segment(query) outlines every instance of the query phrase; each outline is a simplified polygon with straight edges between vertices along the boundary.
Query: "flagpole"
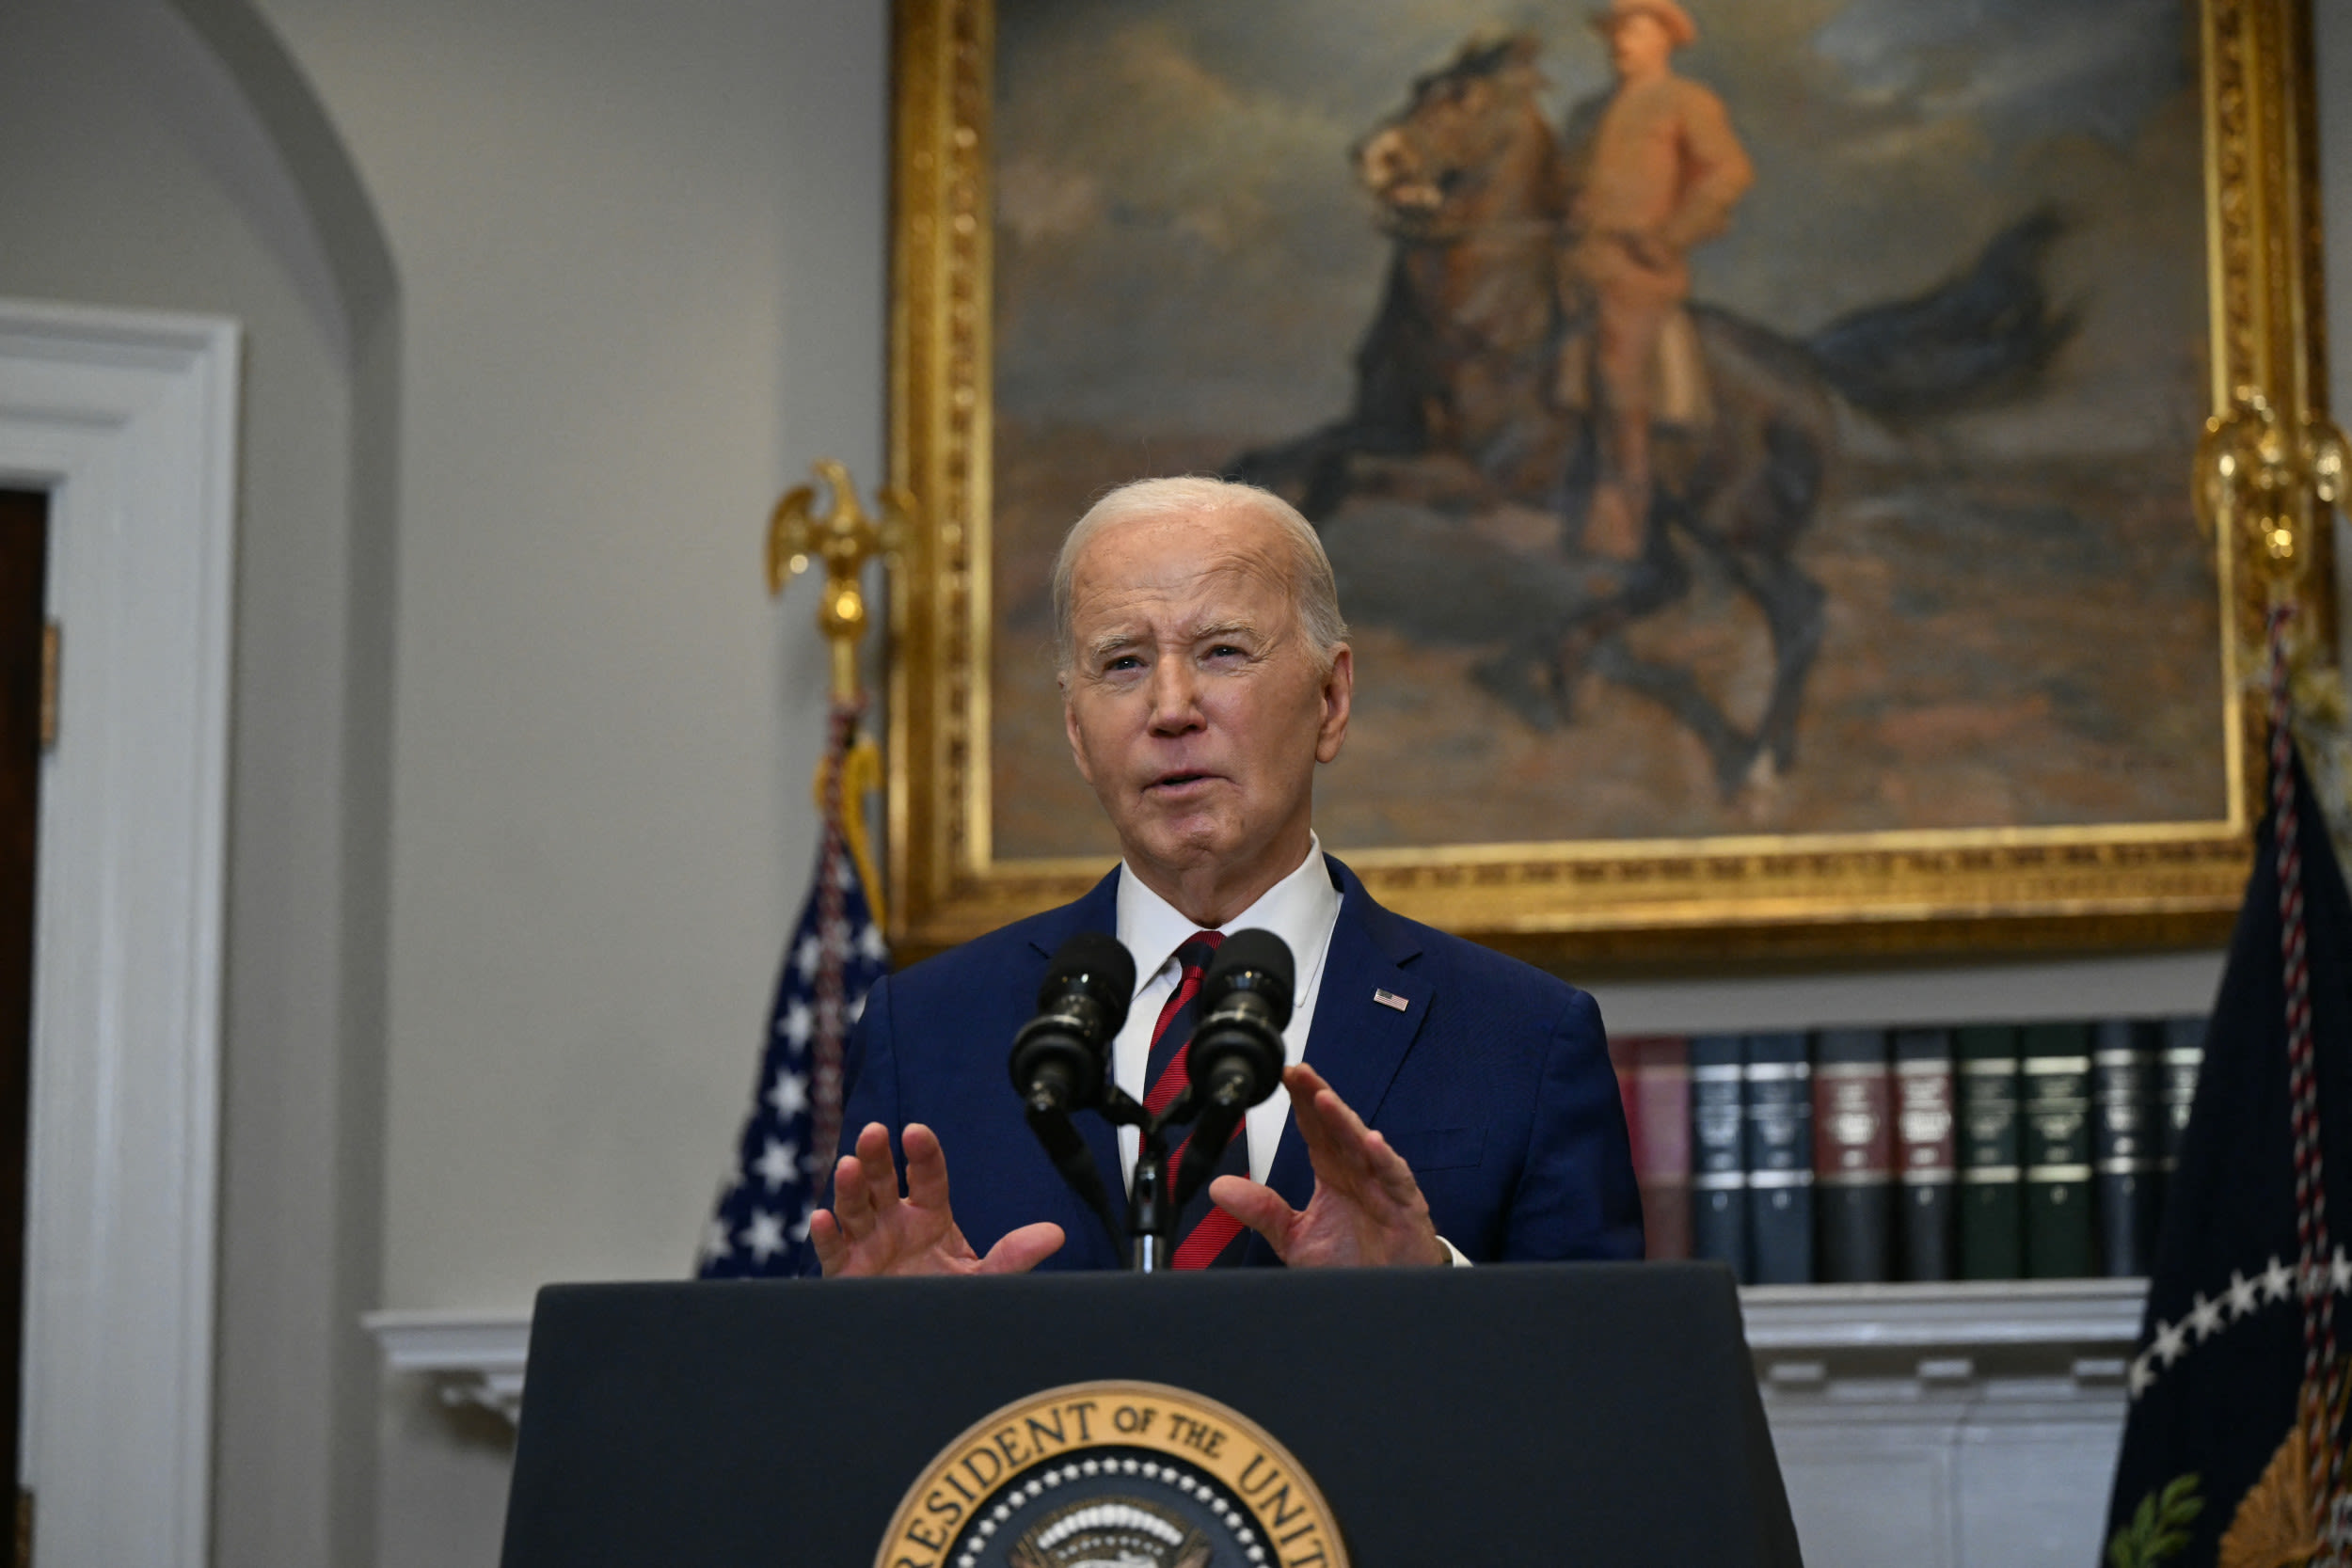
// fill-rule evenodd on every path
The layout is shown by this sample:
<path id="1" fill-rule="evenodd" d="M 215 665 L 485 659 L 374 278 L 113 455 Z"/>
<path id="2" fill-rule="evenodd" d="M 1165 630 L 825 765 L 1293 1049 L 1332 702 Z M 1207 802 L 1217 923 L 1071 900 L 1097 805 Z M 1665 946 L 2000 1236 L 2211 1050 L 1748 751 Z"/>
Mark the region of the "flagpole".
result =
<path id="1" fill-rule="evenodd" d="M 862 876 L 877 924 L 887 925 L 863 808 L 854 804 L 882 784 L 881 752 L 859 733 L 866 704 L 859 680 L 858 648 L 869 620 L 862 575 L 868 561 L 894 559 L 906 540 L 914 505 L 911 495 L 897 486 L 882 488 L 872 514 L 862 508 L 845 464 L 821 458 L 812 468 L 830 503 L 820 515 L 816 484 L 796 485 L 780 499 L 771 516 L 765 553 L 766 578 L 771 596 L 779 595 L 791 579 L 821 560 L 826 577 L 817 620 L 830 648 L 830 720 L 827 750 L 814 779 L 815 795 L 828 831 L 838 832 Z"/>
<path id="2" fill-rule="evenodd" d="M 820 515 L 816 485 L 797 485 L 781 499 L 771 516 L 766 550 L 766 576 L 771 597 L 819 559 L 826 569 L 818 626 L 829 643 L 831 676 L 827 746 L 814 781 L 822 838 L 816 895 L 819 939 L 813 985 L 815 1007 L 809 1063 L 811 1152 L 820 1162 L 838 1147 L 844 1098 L 843 1059 L 850 1018 L 845 978 L 856 936 L 846 914 L 847 889 L 853 880 L 862 887 L 874 927 L 887 928 L 882 889 L 872 859 L 863 802 L 867 792 L 882 783 L 881 753 L 858 730 L 866 705 L 858 676 L 858 647 L 869 620 L 861 578 L 868 561 L 893 559 L 907 537 L 914 500 L 904 490 L 885 486 L 872 514 L 862 507 L 845 465 L 826 458 L 813 465 L 830 503 Z"/>
<path id="3" fill-rule="evenodd" d="M 2271 849 L 2278 890 L 2302 1317 L 2303 1373 L 2297 1402 L 2306 1470 L 2308 1526 L 2328 1565 L 2344 1561 L 2349 1530 L 2344 1500 L 2344 1370 L 2339 1360 L 2328 1259 L 2331 1254 L 2312 1017 L 2299 814 L 2292 772 L 2297 689 L 2331 673 L 2334 626 L 2318 624 L 2306 588 L 2349 481 L 2345 437 L 2321 409 L 2285 418 L 2259 389 L 2244 386 L 2229 409 L 2209 420 L 2197 454 L 2195 495 L 2200 522 L 2247 571 L 2239 602 L 2260 609 L 2267 703 Z"/>

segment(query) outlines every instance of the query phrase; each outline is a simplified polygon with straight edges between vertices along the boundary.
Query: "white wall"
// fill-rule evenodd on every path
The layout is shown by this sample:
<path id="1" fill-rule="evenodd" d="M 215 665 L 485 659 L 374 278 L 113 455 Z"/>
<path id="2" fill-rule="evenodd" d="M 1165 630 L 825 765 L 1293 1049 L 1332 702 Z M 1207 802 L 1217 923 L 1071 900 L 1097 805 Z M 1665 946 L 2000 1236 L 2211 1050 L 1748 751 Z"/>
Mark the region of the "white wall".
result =
<path id="1" fill-rule="evenodd" d="M 821 666 L 805 598 L 772 608 L 758 577 L 763 522 L 779 491 L 815 455 L 837 455 L 878 479 L 882 384 L 883 7 L 709 0 L 655 8 L 622 0 L 409 0 L 396 7 L 270 0 L 263 6 L 329 106 L 383 217 L 399 267 L 405 321 L 383 1297 L 403 1306 L 523 1306 L 541 1280 L 682 1274 L 750 1085 L 771 970 L 812 837 L 806 779 L 822 726 Z"/>
<path id="2" fill-rule="evenodd" d="M 774 958 L 814 843 L 806 784 L 821 734 L 823 661 L 805 592 L 771 605 L 757 570 L 766 512 L 817 455 L 841 456 L 870 485 L 881 465 L 886 7 L 869 0 L 700 0 L 675 6 L 418 0 L 397 7 L 264 0 L 262 8 L 325 102 L 383 219 L 402 285 L 400 539 L 381 1297 L 387 1305 L 522 1307 L 545 1279 L 683 1275 L 749 1090 Z M 379 1560 L 421 1564 L 493 1560 L 507 1463 L 502 1432 L 434 1409 L 419 1387 L 394 1384 L 383 1410 Z"/>

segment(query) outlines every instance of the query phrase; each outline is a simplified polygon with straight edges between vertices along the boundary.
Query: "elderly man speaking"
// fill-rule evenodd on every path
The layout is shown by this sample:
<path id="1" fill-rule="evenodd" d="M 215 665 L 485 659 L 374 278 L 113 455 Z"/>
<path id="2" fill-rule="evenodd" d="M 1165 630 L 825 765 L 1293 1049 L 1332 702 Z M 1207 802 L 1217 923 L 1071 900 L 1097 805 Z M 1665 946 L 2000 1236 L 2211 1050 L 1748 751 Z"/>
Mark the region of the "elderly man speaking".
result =
<path id="1" fill-rule="evenodd" d="M 1275 495 L 1209 479 L 1155 479 L 1111 491 L 1071 529 L 1056 568 L 1053 597 L 1067 732 L 1076 765 L 1117 831 L 1122 863 L 1086 896 L 912 967 L 873 990 L 853 1041 L 834 1206 L 813 1216 L 810 1236 L 826 1276 L 1120 1267 L 1120 1250 L 1034 1141 L 1005 1074 L 1006 1048 L 1030 1012 L 1051 954 L 1077 931 L 1111 931 L 1135 958 L 1140 984 L 1113 1052 L 1117 1083 L 1147 1104 L 1173 1096 L 1202 971 L 1226 933 L 1263 927 L 1287 942 L 1298 965 L 1281 1094 L 1251 1109 L 1207 1190 L 1179 1220 L 1173 1266 L 1457 1263 L 1486 1260 L 1639 1257 L 1643 1233 L 1620 1102 L 1593 999 L 1538 970 L 1383 910 L 1344 864 L 1322 852 L 1311 827 L 1313 772 L 1343 750 L 1356 675 L 1328 561 L 1311 526 Z M 1133 1173 L 1137 1135 L 1088 1113 L 1088 1141 Z"/>

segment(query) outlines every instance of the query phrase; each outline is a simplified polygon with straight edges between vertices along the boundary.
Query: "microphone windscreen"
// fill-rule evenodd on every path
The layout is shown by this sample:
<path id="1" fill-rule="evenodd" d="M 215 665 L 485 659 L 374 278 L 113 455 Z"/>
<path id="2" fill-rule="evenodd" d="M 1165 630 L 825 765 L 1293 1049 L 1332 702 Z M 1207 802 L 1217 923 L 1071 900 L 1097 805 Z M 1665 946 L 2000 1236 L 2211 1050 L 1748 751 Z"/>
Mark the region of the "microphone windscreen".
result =
<path id="1" fill-rule="evenodd" d="M 1263 996 L 1272 1010 L 1276 1028 L 1286 1026 L 1292 1010 L 1295 963 L 1287 943 L 1270 930 L 1252 928 L 1232 933 L 1218 948 L 1201 982 L 1203 1013 L 1214 1010 L 1221 999 L 1234 989 L 1247 989 Z"/>
<path id="2" fill-rule="evenodd" d="M 1136 989 L 1136 971 L 1134 959 L 1122 943 L 1110 933 L 1088 930 L 1075 933 L 1056 951 L 1040 991 L 1039 1004 L 1041 1010 L 1074 986 L 1085 989 L 1108 1014 L 1107 1034 L 1115 1036 L 1122 1025 Z"/>

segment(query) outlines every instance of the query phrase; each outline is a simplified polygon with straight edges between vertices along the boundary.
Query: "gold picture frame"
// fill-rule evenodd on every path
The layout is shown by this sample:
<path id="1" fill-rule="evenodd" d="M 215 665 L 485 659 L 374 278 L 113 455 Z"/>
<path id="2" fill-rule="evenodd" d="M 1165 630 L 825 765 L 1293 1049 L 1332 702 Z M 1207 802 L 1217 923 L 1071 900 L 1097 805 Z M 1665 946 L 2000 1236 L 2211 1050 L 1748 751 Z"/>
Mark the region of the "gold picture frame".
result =
<path id="1" fill-rule="evenodd" d="M 1404 913 L 1547 963 L 1641 968 L 1680 962 L 2156 947 L 2221 942 L 2241 897 L 2264 785 L 2260 704 L 2247 699 L 2260 638 L 2263 564 L 2248 530 L 2223 527 L 2213 541 L 2220 593 L 2227 814 L 2202 821 L 1383 848 L 1347 856 L 1377 898 Z M 994 17 L 992 0 L 897 0 L 889 478 L 914 499 L 916 520 L 891 583 L 887 810 L 891 939 L 902 956 L 921 956 L 1078 895 L 1106 869 L 1106 860 L 996 858 L 991 839 L 992 294 L 990 127 Z M 2296 0 L 2201 0 L 2212 407 L 2217 418 L 2263 406 L 2291 432 L 2327 416 L 2309 4 Z M 2298 564 L 2314 646 L 2333 647 L 2326 529 L 2306 530 Z"/>

